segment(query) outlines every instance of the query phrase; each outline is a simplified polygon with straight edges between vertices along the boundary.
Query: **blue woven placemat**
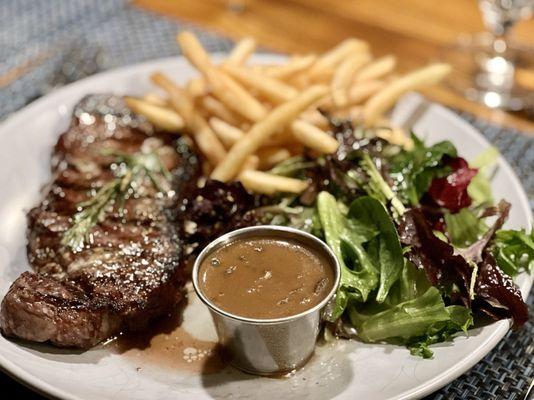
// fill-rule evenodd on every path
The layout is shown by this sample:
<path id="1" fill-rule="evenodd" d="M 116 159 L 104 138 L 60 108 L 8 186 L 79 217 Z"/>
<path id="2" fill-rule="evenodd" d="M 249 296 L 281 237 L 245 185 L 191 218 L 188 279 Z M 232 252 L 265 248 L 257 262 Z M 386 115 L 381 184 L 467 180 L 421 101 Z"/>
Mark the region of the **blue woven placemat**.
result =
<path id="1" fill-rule="evenodd" d="M 230 40 L 187 24 L 149 13 L 132 7 L 125 0 L 2 0 L 0 4 L 0 84 L 3 76 L 12 77 L 0 85 L 0 120 L 56 87 L 98 71 L 161 57 L 177 55 L 180 51 L 175 41 L 175 35 L 178 30 L 189 29 L 195 31 L 209 51 L 226 51 L 233 45 Z M 527 388 L 534 376 L 534 324 L 530 321 L 520 332 L 507 334 L 495 349 L 468 372 L 428 398 L 437 400 L 522 399 Z M 476 118 L 468 114 L 460 115 L 474 125 L 499 149 L 518 175 L 528 195 L 532 210 L 534 208 L 534 138 L 515 130 L 500 127 Z M 4 392 L 16 394 L 15 398 L 29 398 L 30 392 L 4 375 L 0 375 L 0 383 Z M 528 299 L 531 315 L 533 310 L 534 290 Z"/>

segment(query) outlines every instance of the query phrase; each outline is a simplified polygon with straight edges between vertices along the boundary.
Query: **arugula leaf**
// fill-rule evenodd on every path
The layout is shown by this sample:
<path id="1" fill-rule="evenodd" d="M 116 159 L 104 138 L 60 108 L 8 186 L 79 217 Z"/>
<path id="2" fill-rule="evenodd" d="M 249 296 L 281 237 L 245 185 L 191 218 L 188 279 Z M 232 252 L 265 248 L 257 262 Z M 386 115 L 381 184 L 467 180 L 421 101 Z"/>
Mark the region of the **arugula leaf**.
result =
<path id="1" fill-rule="evenodd" d="M 484 221 L 480 218 L 472 211 L 467 208 L 463 208 L 458 213 L 454 214 L 448 212 L 443 215 L 445 220 L 447 233 L 451 243 L 458 247 L 467 247 L 477 241 L 484 232 L 486 232 L 488 228 Z"/>
<path id="2" fill-rule="evenodd" d="M 500 268 L 507 274 L 513 277 L 524 270 L 530 273 L 534 273 L 534 229 L 529 233 L 524 230 L 501 230 L 497 231 L 495 236 L 493 253 Z"/>
<path id="3" fill-rule="evenodd" d="M 443 156 L 457 157 L 457 151 L 453 144 L 449 141 L 443 141 L 427 148 L 422 141 L 412 133 L 411 137 L 414 144 L 413 149 L 409 151 L 403 150 L 393 158 L 390 167 L 390 175 L 396 182 L 397 191 L 403 202 L 413 205 L 417 205 L 421 197 L 428 189 L 433 179 L 437 177 L 443 177 L 449 172 L 449 168 L 443 165 L 442 160 Z"/>
<path id="4" fill-rule="evenodd" d="M 357 198 L 350 206 L 349 211 L 347 216 L 353 231 L 364 229 L 380 233 L 373 238 L 377 251 L 377 261 L 380 271 L 380 282 L 378 292 L 376 296 L 376 301 L 380 303 L 384 301 L 391 287 L 398 278 L 402 270 L 404 262 L 402 250 L 395 226 L 386 209 L 380 201 L 368 196 Z"/>
<path id="5" fill-rule="evenodd" d="M 337 257 L 341 267 L 341 275 L 340 284 L 336 296 L 336 304 L 328 319 L 334 321 L 339 318 L 347 306 L 349 294 L 360 301 L 365 302 L 371 291 L 375 289 L 378 283 L 378 272 L 362 246 L 362 242 L 370 240 L 378 232 L 366 230 L 355 230 L 353 225 L 349 224 L 339 207 L 334 196 L 326 192 L 320 192 L 317 198 L 317 208 L 325 239 Z"/>

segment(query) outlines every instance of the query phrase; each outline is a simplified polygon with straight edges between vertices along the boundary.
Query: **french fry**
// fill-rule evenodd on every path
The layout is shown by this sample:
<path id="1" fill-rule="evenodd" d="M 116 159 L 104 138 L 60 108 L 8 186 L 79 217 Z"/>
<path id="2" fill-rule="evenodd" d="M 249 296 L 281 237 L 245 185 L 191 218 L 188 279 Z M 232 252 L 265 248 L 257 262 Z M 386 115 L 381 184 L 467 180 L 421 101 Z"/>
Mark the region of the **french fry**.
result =
<path id="1" fill-rule="evenodd" d="M 366 66 L 361 69 L 356 75 L 355 82 L 362 82 L 374 79 L 377 79 L 382 77 L 393 71 L 396 65 L 396 59 L 393 55 L 389 55 L 378 59 L 372 62 Z"/>
<path id="2" fill-rule="evenodd" d="M 385 82 L 377 80 L 368 80 L 363 82 L 354 84 L 349 90 L 348 97 L 348 104 L 351 105 L 359 104 L 386 86 Z"/>
<path id="3" fill-rule="evenodd" d="M 241 173 L 244 171 L 253 170 L 257 170 L 260 163 L 260 161 L 259 156 L 255 155 L 249 155 L 243 164 L 241 169 Z"/>
<path id="4" fill-rule="evenodd" d="M 223 65 L 228 66 L 239 66 L 243 65 L 251 54 L 255 51 L 257 44 L 255 39 L 249 37 L 241 40 L 233 49 L 227 58 L 223 63 Z"/>
<path id="5" fill-rule="evenodd" d="M 329 125 L 329 123 L 325 116 L 321 114 L 318 110 L 314 109 L 314 110 L 305 111 L 305 112 L 301 114 L 300 119 L 301 119 L 318 127 L 322 129 L 327 129 Z"/>
<path id="6" fill-rule="evenodd" d="M 309 184 L 305 181 L 276 175 L 264 172 L 251 170 L 246 170 L 240 174 L 239 179 L 247 189 L 257 193 L 269 194 L 273 194 L 277 192 L 300 193 L 306 189 Z"/>
<path id="7" fill-rule="evenodd" d="M 349 57 L 340 64 L 336 69 L 331 83 L 332 93 L 332 100 L 337 107 L 345 107 L 348 103 L 348 89 L 357 71 L 370 61 L 370 56 L 366 53 L 359 54 L 355 54 Z"/>
<path id="8" fill-rule="evenodd" d="M 376 136 L 381 138 L 393 144 L 401 146 L 406 150 L 411 150 L 414 144 L 411 138 L 408 137 L 401 128 L 391 127 L 386 128 L 378 128 L 373 130 Z"/>
<path id="9" fill-rule="evenodd" d="M 142 115 L 155 126 L 160 129 L 171 132 L 177 132 L 183 129 L 185 125 L 184 120 L 179 114 L 169 108 L 158 105 L 139 99 L 131 97 L 124 97 L 125 101 L 129 108 L 136 113 Z"/>
<path id="10" fill-rule="evenodd" d="M 201 104 L 204 109 L 208 112 L 232 125 L 239 125 L 239 118 L 221 102 L 211 96 L 205 96 L 201 98 Z"/>
<path id="11" fill-rule="evenodd" d="M 265 170 L 270 168 L 275 165 L 291 157 L 290 151 L 284 147 L 265 147 L 258 150 L 257 155 L 259 159 L 259 164 L 257 169 Z"/>
<path id="12" fill-rule="evenodd" d="M 269 66 L 264 69 L 264 73 L 274 78 L 280 79 L 284 80 L 311 67 L 312 64 L 317 60 L 317 56 L 313 55 L 306 55 L 308 56 L 297 57 L 292 59 L 288 62 L 284 64 L 279 65 Z"/>
<path id="13" fill-rule="evenodd" d="M 232 77 L 244 85 L 257 90 L 257 91 L 265 96 L 271 101 L 277 104 L 287 101 L 295 97 L 299 93 L 296 89 L 274 78 L 258 73 L 246 68 L 227 65 L 224 68 Z"/>
<path id="14" fill-rule="evenodd" d="M 332 49 L 323 54 L 311 67 L 309 73 L 313 77 L 314 77 L 323 72 L 328 70 L 332 70 L 348 56 L 354 53 L 367 53 L 369 47 L 366 42 L 355 38 L 349 38 L 339 44 Z"/>
<path id="15" fill-rule="evenodd" d="M 298 141 L 307 147 L 308 147 L 321 153 L 328 154 L 334 153 L 339 148 L 339 142 L 334 138 L 314 125 L 303 120 L 297 120 L 291 124 L 293 134 Z"/>
<path id="16" fill-rule="evenodd" d="M 186 86 L 186 88 L 189 94 L 192 98 L 198 98 L 207 95 L 209 91 L 208 86 L 205 80 L 202 76 L 201 76 L 194 78 L 189 81 Z"/>
<path id="17" fill-rule="evenodd" d="M 143 96 L 143 100 L 152 104 L 164 107 L 169 107 L 168 100 L 156 93 L 152 92 L 148 93 Z"/>
<path id="18" fill-rule="evenodd" d="M 313 86 L 300 94 L 295 98 L 275 108 L 263 119 L 255 124 L 244 137 L 232 147 L 225 158 L 215 169 L 210 176 L 213 178 L 225 182 L 235 177 L 244 161 L 248 155 L 252 154 L 268 140 L 271 135 L 282 129 L 292 121 L 299 114 L 328 93 L 328 88 L 325 86 Z"/>
<path id="19" fill-rule="evenodd" d="M 244 137 L 245 133 L 240 129 L 234 126 L 229 124 L 223 120 L 216 117 L 209 118 L 209 123 L 215 133 L 219 138 L 226 148 L 230 148 L 238 141 Z"/>
<path id="20" fill-rule="evenodd" d="M 365 104 L 363 114 L 365 124 L 371 126 L 404 94 L 410 91 L 419 89 L 426 86 L 435 84 L 442 80 L 445 76 L 449 74 L 452 67 L 448 64 L 438 63 L 417 70 L 407 74 L 395 80 L 371 97 Z"/>
<path id="21" fill-rule="evenodd" d="M 156 73 L 151 76 L 153 82 L 168 93 L 172 107 L 183 116 L 187 126 L 191 131 L 193 137 L 197 145 L 203 154 L 212 165 L 216 165 L 226 158 L 226 150 L 203 117 L 195 110 L 193 102 L 186 91 L 174 83 L 167 77 L 161 73 Z"/>
<path id="22" fill-rule="evenodd" d="M 218 99 L 235 112 L 252 121 L 258 121 L 264 118 L 267 113 L 266 108 L 233 79 L 221 71 L 213 67 L 208 55 L 196 37 L 191 32 L 183 32 L 178 35 L 177 39 L 184 55 L 204 76 L 209 84 L 213 93 Z"/>

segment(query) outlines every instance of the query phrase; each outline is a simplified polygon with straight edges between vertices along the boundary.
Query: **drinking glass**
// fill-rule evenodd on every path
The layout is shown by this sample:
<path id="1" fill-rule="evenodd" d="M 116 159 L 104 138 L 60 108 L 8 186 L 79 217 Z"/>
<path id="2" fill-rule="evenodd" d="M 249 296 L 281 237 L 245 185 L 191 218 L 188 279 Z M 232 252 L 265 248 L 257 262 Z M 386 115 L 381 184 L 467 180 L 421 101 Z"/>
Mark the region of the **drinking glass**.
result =
<path id="1" fill-rule="evenodd" d="M 453 65 L 454 71 L 448 82 L 451 87 L 465 95 L 468 99 L 480 102 L 491 108 L 498 108 L 515 111 L 534 109 L 534 36 L 530 43 L 520 44 L 513 41 L 509 36 L 510 31 L 518 20 L 529 19 L 534 11 L 534 0 L 478 0 L 479 6 L 487 32 L 482 34 L 464 35 L 459 38 L 458 42 L 451 51 L 447 53 L 447 58 Z"/>

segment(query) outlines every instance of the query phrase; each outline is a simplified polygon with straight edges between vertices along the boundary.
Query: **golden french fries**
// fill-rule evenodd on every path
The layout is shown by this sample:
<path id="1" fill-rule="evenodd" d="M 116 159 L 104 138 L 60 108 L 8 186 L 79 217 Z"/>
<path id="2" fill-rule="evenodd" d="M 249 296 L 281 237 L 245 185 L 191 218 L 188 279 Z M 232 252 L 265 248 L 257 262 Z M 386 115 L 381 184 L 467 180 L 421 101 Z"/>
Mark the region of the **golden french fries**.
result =
<path id="1" fill-rule="evenodd" d="M 339 148 L 339 143 L 336 139 L 312 124 L 303 120 L 296 120 L 291 125 L 292 131 L 295 138 L 305 146 L 324 154 L 330 154 L 335 152 Z"/>
<path id="2" fill-rule="evenodd" d="M 354 38 L 349 38 L 339 44 L 329 51 L 323 54 L 310 69 L 310 75 L 314 77 L 329 70 L 333 69 L 347 57 L 351 54 L 358 53 L 367 53 L 369 47 L 367 43 L 361 40 Z"/>
<path id="3" fill-rule="evenodd" d="M 396 64 L 396 57 L 389 55 L 376 60 L 361 69 L 358 73 L 355 79 L 356 82 L 362 82 L 370 80 L 375 79 L 381 78 L 391 72 L 395 68 Z"/>
<path id="4" fill-rule="evenodd" d="M 287 148 L 283 147 L 271 146 L 273 147 L 265 147 L 258 150 L 257 154 L 259 161 L 258 169 L 265 170 L 271 168 L 275 165 L 291 157 L 291 152 Z"/>
<path id="5" fill-rule="evenodd" d="M 211 178 L 225 182 L 235 177 L 246 157 L 252 154 L 263 145 L 269 137 L 277 131 L 282 129 L 312 104 L 328 93 L 328 88 L 325 86 L 313 86 L 300 94 L 295 98 L 279 106 L 271 111 L 265 118 L 254 125 L 241 141 L 234 144 L 225 158 L 214 170 L 211 175 Z"/>
<path id="6" fill-rule="evenodd" d="M 451 70 L 448 64 L 434 64 L 401 76 L 395 74 L 396 58 L 390 55 L 374 59 L 366 42 L 355 38 L 349 38 L 323 54 L 293 55 L 285 62 L 269 64 L 257 64 L 247 61 L 258 46 L 253 38 L 246 38 L 237 43 L 226 59 L 217 64 L 213 62 L 197 38 L 191 32 L 182 32 L 176 37 L 184 55 L 201 75 L 188 80 L 182 88 L 160 72 L 152 76 L 153 82 L 165 91 L 166 96 L 151 92 L 140 98 L 125 97 L 125 101 L 134 112 L 143 115 L 159 129 L 188 134 L 187 139 L 195 143 L 203 157 L 201 161 L 204 176 L 222 181 L 239 180 L 250 191 L 267 194 L 280 192 L 299 193 L 306 189 L 308 182 L 263 172 L 295 155 L 313 157 L 335 153 L 340 145 L 332 134 L 328 116 L 344 119 L 348 118 L 371 129 L 367 132 L 409 150 L 413 144 L 402 129 L 391 126 L 385 117 L 386 113 L 404 93 L 437 83 Z"/>
<path id="7" fill-rule="evenodd" d="M 283 82 L 271 77 L 260 74 L 245 68 L 228 65 L 223 67 L 231 76 L 246 86 L 254 89 L 276 104 L 285 102 L 293 98 L 298 94 L 298 90 Z"/>
<path id="8" fill-rule="evenodd" d="M 332 100 L 337 107 L 345 107 L 348 103 L 348 89 L 357 71 L 370 61 L 371 58 L 369 54 L 365 53 L 358 54 L 354 54 L 343 61 L 335 70 L 331 85 L 332 91 Z"/>
<path id="9" fill-rule="evenodd" d="M 359 104 L 386 86 L 385 82 L 377 80 L 368 80 L 363 82 L 354 84 L 349 90 L 348 97 L 348 104 L 352 105 Z"/>
<path id="10" fill-rule="evenodd" d="M 209 84 L 213 93 L 218 99 L 235 112 L 252 121 L 258 121 L 264 118 L 267 112 L 264 106 L 238 83 L 223 72 L 213 66 L 208 55 L 196 37 L 189 32 L 183 32 L 178 35 L 177 39 L 182 49 L 184 56 L 202 73 Z"/>
<path id="11" fill-rule="evenodd" d="M 254 170 L 258 169 L 260 162 L 260 160 L 258 155 L 249 155 L 243 164 L 241 170 L 241 174 L 243 171 Z"/>
<path id="12" fill-rule="evenodd" d="M 249 38 L 242 39 L 233 49 L 226 60 L 222 63 L 225 65 L 230 66 L 239 66 L 243 65 L 251 54 L 255 51 L 257 44 L 254 38 L 247 37 Z"/>
<path id="13" fill-rule="evenodd" d="M 202 97 L 200 102 L 205 111 L 210 115 L 213 115 L 225 121 L 230 124 L 235 125 L 239 125 L 239 117 L 235 115 L 235 113 L 228 109 L 223 103 L 211 96 L 207 95 Z"/>
<path id="14" fill-rule="evenodd" d="M 184 120 L 191 131 L 196 144 L 211 164 L 215 165 L 225 159 L 226 155 L 226 150 L 203 117 L 196 111 L 193 103 L 186 91 L 175 84 L 171 80 L 161 73 L 152 74 L 152 81 L 166 91 L 170 98 L 171 104 L 176 111 L 184 116 Z"/>
<path id="15" fill-rule="evenodd" d="M 183 129 L 185 125 L 184 120 L 178 113 L 164 106 L 159 105 L 143 100 L 131 97 L 125 97 L 125 101 L 129 108 L 136 113 L 142 115 L 155 126 L 160 129 L 171 132 L 177 132 Z"/>
<path id="16" fill-rule="evenodd" d="M 271 77 L 279 79 L 286 79 L 311 67 L 318 58 L 314 55 L 306 55 L 308 56 L 297 57 L 284 64 L 266 67 L 264 70 L 265 74 Z"/>
<path id="17" fill-rule="evenodd" d="M 430 85 L 435 84 L 442 80 L 445 76 L 449 74 L 451 70 L 451 66 L 447 64 L 437 63 L 417 70 L 403 76 L 395 80 L 371 97 L 367 102 L 364 107 L 363 113 L 364 121 L 367 126 L 371 126 L 405 93 Z"/>
<path id="18" fill-rule="evenodd" d="M 154 92 L 150 92 L 152 93 L 148 93 L 143 96 L 143 100 L 152 104 L 164 107 L 169 107 L 168 100 Z"/>
<path id="19" fill-rule="evenodd" d="M 300 193 L 306 189 L 308 185 L 306 181 L 276 175 L 264 172 L 252 170 L 244 170 L 239 177 L 241 182 L 247 189 L 258 193 L 269 194 L 273 194 L 277 192 Z"/>
<path id="20" fill-rule="evenodd" d="M 237 142 L 244 137 L 245 133 L 240 129 L 234 126 L 229 124 L 223 120 L 216 117 L 211 117 L 209 123 L 215 133 L 219 138 L 225 147 L 230 148 Z"/>

